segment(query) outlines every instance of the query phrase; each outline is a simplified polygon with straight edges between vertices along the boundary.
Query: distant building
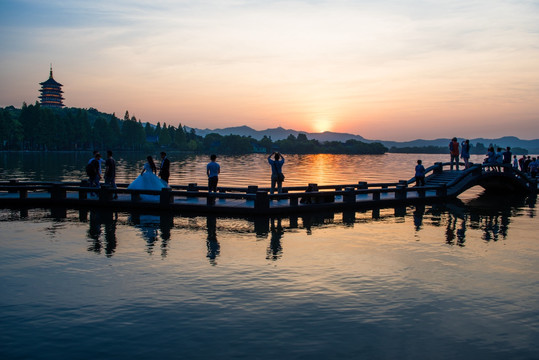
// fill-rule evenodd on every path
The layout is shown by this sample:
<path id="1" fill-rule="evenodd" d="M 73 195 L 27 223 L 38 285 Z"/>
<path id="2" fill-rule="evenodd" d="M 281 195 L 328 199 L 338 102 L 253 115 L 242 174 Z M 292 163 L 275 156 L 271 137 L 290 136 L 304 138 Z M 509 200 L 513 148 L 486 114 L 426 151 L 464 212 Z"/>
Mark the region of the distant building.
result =
<path id="1" fill-rule="evenodd" d="M 54 108 L 60 108 L 64 106 L 63 102 L 64 98 L 62 96 L 63 91 L 60 89 L 63 85 L 54 80 L 53 77 L 52 64 L 50 70 L 50 75 L 48 80 L 40 83 L 41 87 L 40 91 L 41 95 L 39 97 L 41 100 L 41 104 L 43 107 Z"/>

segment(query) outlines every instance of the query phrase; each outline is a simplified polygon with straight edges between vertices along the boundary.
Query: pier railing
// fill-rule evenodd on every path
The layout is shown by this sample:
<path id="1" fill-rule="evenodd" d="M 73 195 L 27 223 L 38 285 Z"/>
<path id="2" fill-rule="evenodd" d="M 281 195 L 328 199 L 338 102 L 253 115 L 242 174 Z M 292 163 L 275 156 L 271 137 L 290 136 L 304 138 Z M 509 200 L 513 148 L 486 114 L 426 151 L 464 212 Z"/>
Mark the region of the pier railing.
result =
<path id="1" fill-rule="evenodd" d="M 482 176 L 489 165 L 473 164 L 467 169 L 458 173 L 444 172 L 444 168 L 451 165 L 447 163 L 436 163 L 426 169 L 427 175 L 441 175 L 454 173 L 455 177 L 444 183 L 419 187 L 410 185 L 414 183 L 416 179 L 371 183 L 360 181 L 356 183 L 328 185 L 309 184 L 305 186 L 294 186 L 284 187 L 282 193 L 271 194 L 268 187 L 249 186 L 245 187 L 218 187 L 218 192 L 209 192 L 207 187 L 192 183 L 185 185 L 174 185 L 161 190 L 139 190 L 127 189 L 128 184 L 117 184 L 117 190 L 106 186 L 99 188 L 89 187 L 87 181 L 75 182 L 22 182 L 16 181 L 0 182 L 0 205 L 10 206 L 17 205 L 35 205 L 102 206 L 124 208 L 148 208 L 160 210 L 213 212 L 229 212 L 250 214 L 280 212 L 296 212 L 329 208 L 336 209 L 341 208 L 366 207 L 413 203 L 419 201 L 443 200 L 456 194 L 473 181 L 474 177 Z M 537 182 L 518 170 L 502 164 L 499 170 L 504 172 L 504 176 L 512 176 L 529 183 L 530 188 L 537 190 Z"/>

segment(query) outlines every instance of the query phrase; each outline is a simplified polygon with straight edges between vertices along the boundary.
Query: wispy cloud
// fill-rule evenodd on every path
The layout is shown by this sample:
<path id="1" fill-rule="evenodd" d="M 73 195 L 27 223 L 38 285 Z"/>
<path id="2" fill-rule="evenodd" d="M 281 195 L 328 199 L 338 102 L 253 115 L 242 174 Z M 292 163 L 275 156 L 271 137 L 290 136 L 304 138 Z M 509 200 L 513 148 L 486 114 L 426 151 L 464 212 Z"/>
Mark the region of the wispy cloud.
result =
<path id="1" fill-rule="evenodd" d="M 150 4 L 145 1 L 7 1 L 2 2 L 0 44 L 5 55 L 0 63 L 11 70 L 1 75 L 3 84 L 16 84 L 19 77 L 32 77 L 31 87 L 50 61 L 59 60 L 66 84 L 71 84 L 69 97 L 78 107 L 95 98 L 105 107 L 134 106 L 148 118 L 194 117 L 210 127 L 225 118 L 251 122 L 251 126 L 257 126 L 257 112 L 274 114 L 276 120 L 307 124 L 312 113 L 325 112 L 339 130 L 388 132 L 376 123 L 398 123 L 408 111 L 419 124 L 450 110 L 456 118 L 465 118 L 475 102 L 479 106 L 501 101 L 515 105 L 507 114 L 514 117 L 522 110 L 522 121 L 529 119 L 532 99 L 537 97 L 539 46 L 538 4 L 533 1 L 339 1 L 154 1 Z M 16 92 L 1 89 L 2 103 L 29 90 Z M 492 113 L 473 110 L 479 122 L 492 118 Z M 390 111 L 381 109 L 379 104 L 392 104 Z"/>

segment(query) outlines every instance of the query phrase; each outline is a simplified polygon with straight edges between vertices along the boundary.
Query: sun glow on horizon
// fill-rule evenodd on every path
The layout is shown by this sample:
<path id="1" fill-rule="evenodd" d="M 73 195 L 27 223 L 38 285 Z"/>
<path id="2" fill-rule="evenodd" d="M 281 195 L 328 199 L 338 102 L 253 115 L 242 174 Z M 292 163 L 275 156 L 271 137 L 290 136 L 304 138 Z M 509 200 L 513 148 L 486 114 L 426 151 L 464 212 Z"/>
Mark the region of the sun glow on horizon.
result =
<path id="1" fill-rule="evenodd" d="M 314 132 L 318 132 L 320 133 L 328 131 L 331 131 L 333 127 L 333 122 L 327 119 L 316 119 L 313 123 L 312 127 L 314 131 Z"/>

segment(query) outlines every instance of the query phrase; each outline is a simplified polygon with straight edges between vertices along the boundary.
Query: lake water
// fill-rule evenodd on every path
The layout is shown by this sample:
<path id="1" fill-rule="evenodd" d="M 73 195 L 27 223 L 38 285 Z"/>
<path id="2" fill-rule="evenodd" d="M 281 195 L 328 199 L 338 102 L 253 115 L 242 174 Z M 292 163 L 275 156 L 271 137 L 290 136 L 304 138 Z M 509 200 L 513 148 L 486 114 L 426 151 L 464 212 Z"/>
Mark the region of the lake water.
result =
<path id="1" fill-rule="evenodd" d="M 277 218 L 235 218 L 117 212 L 86 209 L 0 209 L 0 359 L 273 359 L 277 357 L 285 359 L 538 359 L 539 349 L 539 243 L 536 198 L 486 195 L 474 188 L 447 204 Z M 359 181 L 394 181 L 411 178 L 416 159 L 421 158 L 427 166 L 437 161 L 447 161 L 448 156 L 391 154 L 375 156 L 310 155 L 285 157 L 286 185 L 353 183 Z M 57 181 L 80 180 L 90 154 L 64 154 L 1 153 L 0 172 L 2 179 Z M 219 185 L 268 185 L 270 169 L 263 155 L 219 157 L 222 169 Z M 206 183 L 205 172 L 206 156 L 172 154 L 171 184 Z M 132 182 L 142 167 L 145 154 L 118 156 L 119 182 Z"/>

